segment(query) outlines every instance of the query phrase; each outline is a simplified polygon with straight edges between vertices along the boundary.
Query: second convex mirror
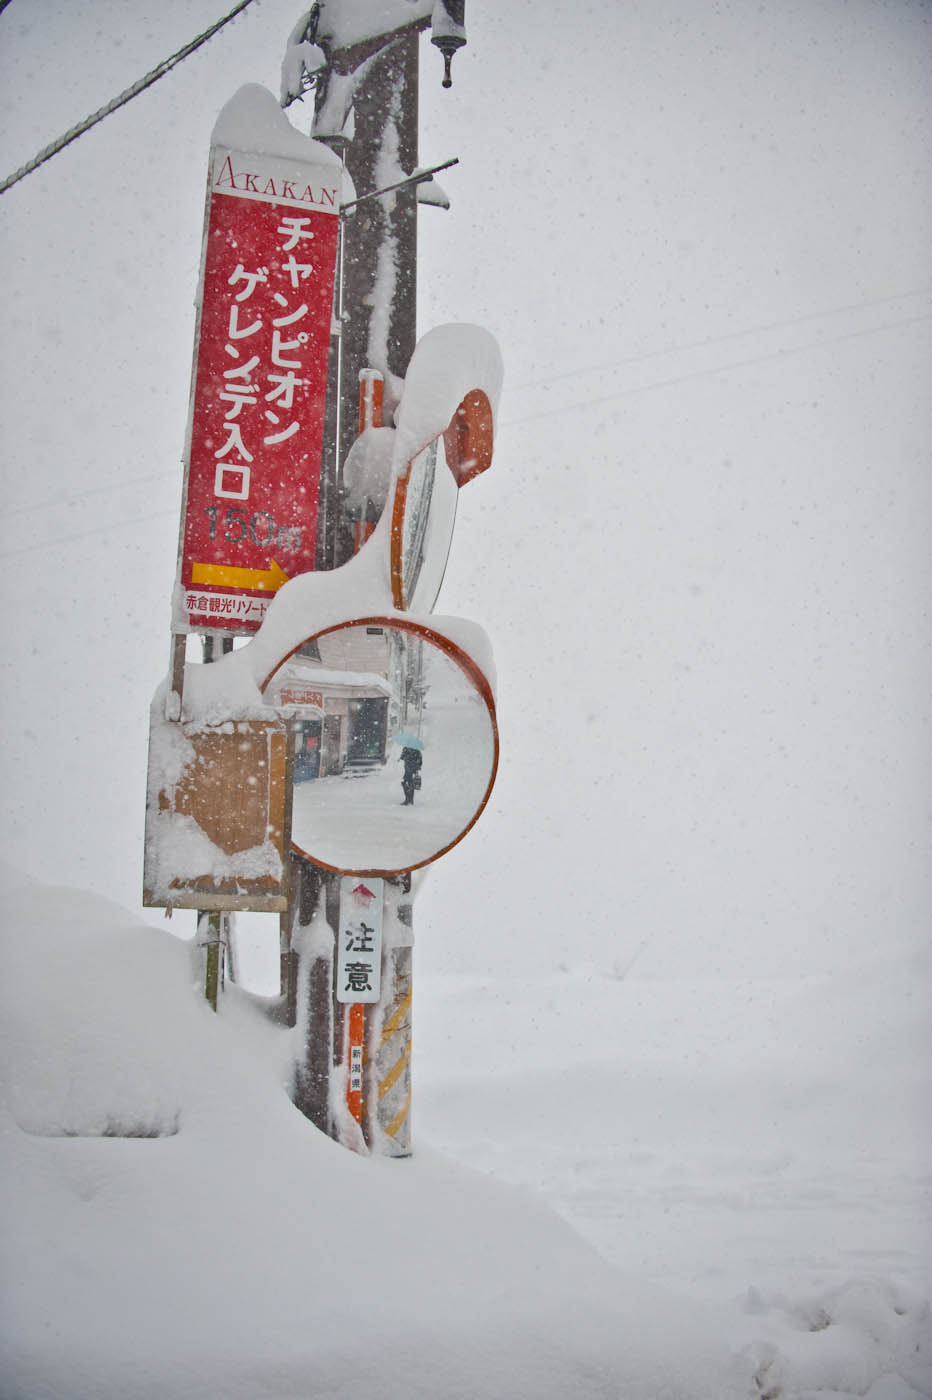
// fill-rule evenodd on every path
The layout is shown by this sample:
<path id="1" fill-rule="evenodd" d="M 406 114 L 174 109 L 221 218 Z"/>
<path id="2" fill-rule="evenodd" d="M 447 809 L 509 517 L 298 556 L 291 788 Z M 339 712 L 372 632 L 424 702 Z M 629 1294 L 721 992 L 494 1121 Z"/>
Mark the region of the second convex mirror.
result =
<path id="1" fill-rule="evenodd" d="M 488 682 L 474 661 L 450 640 L 424 625 L 374 618 L 315 634 L 280 664 L 265 685 L 265 700 L 290 722 L 293 757 L 292 848 L 328 869 L 349 873 L 394 874 L 427 864 L 459 841 L 477 819 L 492 789 L 499 754 L 493 698 Z"/>
<path id="2" fill-rule="evenodd" d="M 428 444 L 408 465 L 397 481 L 392 509 L 391 564 L 393 600 L 399 610 L 427 613 L 433 609 L 442 583 L 450 548 L 456 512 L 458 488 L 447 462 L 443 436 Z"/>

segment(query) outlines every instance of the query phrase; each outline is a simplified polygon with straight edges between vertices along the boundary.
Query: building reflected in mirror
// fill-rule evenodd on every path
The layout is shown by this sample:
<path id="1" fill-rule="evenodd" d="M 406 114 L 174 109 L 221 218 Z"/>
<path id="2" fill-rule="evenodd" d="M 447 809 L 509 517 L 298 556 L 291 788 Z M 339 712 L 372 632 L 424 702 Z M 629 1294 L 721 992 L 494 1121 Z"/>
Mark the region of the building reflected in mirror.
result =
<path id="1" fill-rule="evenodd" d="M 292 845 L 318 863 L 336 869 L 371 872 L 410 869 L 433 858 L 460 838 L 479 814 L 491 787 L 497 759 L 497 736 L 491 697 L 483 677 L 458 649 L 424 628 L 374 623 L 341 627 L 309 640 L 279 666 L 265 688 L 266 701 L 291 723 L 294 760 Z"/>

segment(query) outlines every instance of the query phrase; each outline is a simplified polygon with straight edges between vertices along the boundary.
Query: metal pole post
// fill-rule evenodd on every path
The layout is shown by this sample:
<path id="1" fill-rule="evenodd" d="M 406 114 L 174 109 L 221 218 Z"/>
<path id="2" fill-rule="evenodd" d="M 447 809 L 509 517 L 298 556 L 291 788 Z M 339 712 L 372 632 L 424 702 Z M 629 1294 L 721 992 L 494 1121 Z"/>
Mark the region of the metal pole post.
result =
<path id="1" fill-rule="evenodd" d="M 346 561 L 353 553 L 353 537 L 342 517 L 340 468 L 358 432 L 356 407 L 360 372 L 367 368 L 378 370 L 386 380 L 386 409 L 393 409 L 392 380 L 403 378 L 416 342 L 417 189 L 413 184 L 364 202 L 342 219 L 340 325 L 338 365 L 339 381 L 328 392 L 328 440 L 332 445 L 325 459 L 321 499 L 327 503 L 321 531 L 328 537 L 322 551 L 332 568 Z M 375 58 L 354 94 L 354 138 L 343 146 L 344 160 L 355 187 L 360 196 L 393 181 L 384 172 L 413 173 L 418 163 L 418 30 L 412 27 L 396 35 Z"/>
<path id="2" fill-rule="evenodd" d="M 197 932 L 198 942 L 205 947 L 205 972 L 204 976 L 205 996 L 213 1011 L 217 1011 L 223 980 L 223 966 L 225 949 L 232 936 L 232 915 L 226 912 L 214 911 L 198 911 Z M 204 664 L 213 663 L 218 652 L 217 635 L 206 633 L 201 636 Z M 226 654 L 233 650 L 233 637 L 224 637 L 219 639 L 221 643 L 220 654 Z M 180 653 L 183 667 L 183 648 Z"/>
<path id="3" fill-rule="evenodd" d="M 206 950 L 205 996 L 213 1011 L 217 1011 L 219 997 L 223 915 L 218 911 L 212 911 L 199 916 L 199 928 L 204 929 Z"/>

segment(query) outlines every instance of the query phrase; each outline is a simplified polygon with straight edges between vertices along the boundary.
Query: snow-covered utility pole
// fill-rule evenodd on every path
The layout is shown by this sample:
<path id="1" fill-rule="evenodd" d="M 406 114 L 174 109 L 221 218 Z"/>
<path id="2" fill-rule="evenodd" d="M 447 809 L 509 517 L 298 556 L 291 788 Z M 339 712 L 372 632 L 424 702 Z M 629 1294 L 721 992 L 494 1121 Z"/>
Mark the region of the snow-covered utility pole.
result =
<path id="1" fill-rule="evenodd" d="M 363 424 L 357 408 L 360 383 L 379 382 L 378 426 L 391 420 L 416 343 L 417 216 L 419 203 L 447 204 L 436 183 L 418 170 L 418 77 L 420 33 L 428 28 L 444 59 L 443 86 L 450 87 L 450 60 L 466 41 L 462 0 L 322 0 L 301 16 L 288 41 L 282 72 L 282 104 L 287 106 L 313 88 L 314 113 L 310 134 L 342 156 L 354 193 L 342 217 L 322 465 L 317 568 L 333 569 L 351 557 L 359 543 L 343 505 L 342 468 Z M 356 1126 L 343 1115 L 343 1093 L 334 1091 L 333 1074 L 365 1051 L 371 1090 L 366 1114 L 351 1091 L 347 1100 L 369 1146 L 393 1156 L 410 1151 L 412 952 L 412 891 L 409 873 L 384 882 L 383 904 L 384 944 L 380 997 L 373 1007 L 340 1007 L 334 999 L 333 972 L 323 941 L 306 941 L 301 993 L 291 990 L 289 1000 L 302 996 L 307 1058 L 296 1070 L 296 1102 L 319 1126 L 352 1144 Z M 339 878 L 296 859 L 294 870 L 298 927 L 315 903 L 334 931 L 340 928 Z M 298 976 L 298 958 L 291 952 L 288 970 L 292 988 Z"/>
<path id="2" fill-rule="evenodd" d="M 449 63 L 454 52 L 466 42 L 463 0 L 322 0 L 303 15 L 290 36 L 283 64 L 282 103 L 288 105 L 313 89 L 314 113 L 310 134 L 341 154 L 360 203 L 343 219 L 336 309 L 338 321 L 328 381 L 327 435 L 322 472 L 318 567 L 334 568 L 352 554 L 352 542 L 340 516 L 338 473 L 357 434 L 355 398 L 360 372 L 369 367 L 383 374 L 387 391 L 386 412 L 392 409 L 416 340 L 417 204 L 446 204 L 443 194 L 429 177 L 411 180 L 418 173 L 418 70 L 420 33 L 428 28 L 446 63 L 444 85 L 449 86 Z"/>

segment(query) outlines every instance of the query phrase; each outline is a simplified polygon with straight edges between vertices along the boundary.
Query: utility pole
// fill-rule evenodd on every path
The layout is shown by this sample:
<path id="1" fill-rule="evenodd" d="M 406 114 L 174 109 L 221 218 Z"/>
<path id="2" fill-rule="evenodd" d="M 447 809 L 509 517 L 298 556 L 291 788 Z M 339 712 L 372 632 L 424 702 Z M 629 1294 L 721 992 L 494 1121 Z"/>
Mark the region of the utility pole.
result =
<path id="1" fill-rule="evenodd" d="M 171 674 L 151 714 L 143 898 L 146 906 L 197 908 L 206 1000 L 217 1010 L 232 910 L 279 912 L 282 998 L 275 1015 L 302 1029 L 294 1073 L 293 1100 L 315 1124 L 348 1147 L 400 1156 L 410 1152 L 413 871 L 437 858 L 468 832 L 488 800 L 498 766 L 498 731 L 480 631 L 468 653 L 456 636 L 414 614 L 432 611 L 443 573 L 459 487 L 489 465 L 501 374 L 499 347 L 479 326 L 438 326 L 416 346 L 417 189 L 436 172 L 417 169 L 418 35 L 428 24 L 446 62 L 464 42 L 462 0 L 385 0 L 375 21 L 365 0 L 318 0 L 293 31 L 283 66 L 283 103 L 316 86 L 312 138 L 300 136 L 268 89 L 248 83 L 227 101 L 212 130 L 172 628 Z M 426 820 L 405 822 L 394 806 L 413 806 L 426 742 L 436 764 Z M 389 742 L 404 765 L 404 804 L 392 800 Z M 205 665 L 186 673 L 186 637 L 203 635 Z M 352 462 L 355 522 L 343 507 L 342 467 Z M 291 579 L 290 601 L 267 618 L 275 594 Z M 369 541 L 369 514 L 388 513 Z M 369 549 L 353 572 L 343 569 L 359 549 Z M 252 636 L 252 644 L 233 652 L 233 636 Z M 435 185 L 423 202 L 444 203 Z M 297 801 L 296 782 L 314 782 Z"/>
<path id="2" fill-rule="evenodd" d="M 298 90 L 314 87 L 315 111 L 310 134 L 341 154 L 356 192 L 356 203 L 342 215 L 322 457 L 317 568 L 334 569 L 349 560 L 357 546 L 342 504 L 341 468 L 359 431 L 359 387 L 364 371 L 375 371 L 384 381 L 384 422 L 389 423 L 416 343 L 417 180 L 409 180 L 418 169 L 418 77 L 420 32 L 429 27 L 444 60 L 443 86 L 450 87 L 450 59 L 465 40 L 464 0 L 427 0 L 396 8 L 398 27 L 341 43 L 342 0 L 325 0 L 313 6 L 291 37 L 291 51 L 321 54 L 326 61 L 311 73 L 305 65 Z M 412 954 L 412 891 L 410 874 L 379 882 L 383 934 L 380 999 L 374 1006 L 340 1005 L 333 982 L 337 961 L 335 942 L 340 925 L 340 877 L 302 858 L 293 857 L 292 906 L 282 924 L 283 986 L 291 1016 L 305 1026 L 305 1054 L 296 1067 L 295 1103 L 318 1127 L 350 1145 L 401 1156 L 410 1153 Z M 342 1102 L 335 1112 L 334 1083 L 348 1074 L 351 1055 L 363 1057 L 363 1103 L 348 1093 L 350 1123 Z"/>
<path id="3" fill-rule="evenodd" d="M 320 567 L 333 568 L 349 559 L 354 547 L 340 508 L 340 468 L 357 434 L 355 404 L 360 372 L 367 367 L 381 372 L 389 388 L 389 408 L 394 406 L 391 383 L 404 376 L 416 339 L 417 188 L 413 184 L 362 204 L 343 218 L 337 276 L 336 334 L 331 355 L 321 489 Z M 396 172 L 409 176 L 417 169 L 419 32 L 428 22 L 422 19 L 383 39 L 381 48 L 372 54 L 372 41 L 341 52 L 336 63 L 354 73 L 363 65 L 366 71 L 353 91 L 352 116 L 332 97 L 337 73 L 331 70 L 317 86 L 313 135 L 341 153 L 357 194 L 366 195 L 394 182 Z M 352 140 L 345 136 L 345 122 L 353 123 Z"/>

